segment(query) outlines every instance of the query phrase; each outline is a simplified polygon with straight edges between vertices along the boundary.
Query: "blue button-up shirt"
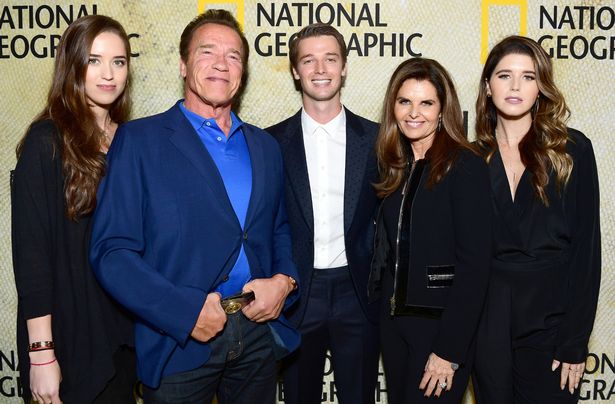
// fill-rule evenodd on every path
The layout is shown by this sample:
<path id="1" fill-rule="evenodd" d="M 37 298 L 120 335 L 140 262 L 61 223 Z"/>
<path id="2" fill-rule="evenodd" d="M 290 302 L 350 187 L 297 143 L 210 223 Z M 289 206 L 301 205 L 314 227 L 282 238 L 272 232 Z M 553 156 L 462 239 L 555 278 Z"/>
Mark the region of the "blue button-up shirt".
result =
<path id="1" fill-rule="evenodd" d="M 242 229 L 245 229 L 245 222 L 252 189 L 252 172 L 251 161 L 248 146 L 242 128 L 243 124 L 233 112 L 231 112 L 232 124 L 228 138 L 219 127 L 214 119 L 206 119 L 187 109 L 182 101 L 180 108 L 191 124 L 214 161 L 222 178 L 227 194 Z M 249 264 L 243 245 L 238 257 L 230 273 L 227 281 L 220 284 L 215 290 L 225 297 L 240 292 L 245 284 L 251 279 Z"/>

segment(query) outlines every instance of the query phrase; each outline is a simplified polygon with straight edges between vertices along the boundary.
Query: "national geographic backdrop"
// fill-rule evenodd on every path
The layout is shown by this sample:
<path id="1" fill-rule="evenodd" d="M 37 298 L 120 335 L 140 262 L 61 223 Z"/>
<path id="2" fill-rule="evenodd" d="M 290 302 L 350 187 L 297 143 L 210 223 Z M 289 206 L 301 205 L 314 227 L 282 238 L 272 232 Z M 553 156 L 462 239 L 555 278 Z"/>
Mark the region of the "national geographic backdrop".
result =
<path id="1" fill-rule="evenodd" d="M 295 90 L 290 76 L 287 55 L 289 37 L 303 26 L 316 21 L 334 24 L 345 36 L 349 46 L 348 75 L 343 92 L 343 101 L 351 110 L 378 121 L 382 98 L 390 74 L 402 60 L 415 56 L 435 58 L 450 70 L 455 80 L 472 136 L 474 117 L 473 107 L 482 62 L 490 48 L 506 34 L 523 34 L 538 40 L 554 59 L 557 81 L 573 111 L 570 125 L 583 131 L 593 142 L 600 176 L 603 271 L 601 294 L 581 396 L 585 402 L 614 402 L 615 398 L 615 303 L 613 291 L 615 280 L 615 144 L 611 139 L 615 131 L 615 59 L 615 1 L 519 0 L 451 0 L 428 1 L 408 0 L 301 2 L 259 0 L 200 0 L 46 1 L 8 0 L 0 6 L 0 332 L 0 402 L 17 403 L 20 391 L 15 340 L 16 299 L 11 262 L 9 172 L 15 165 L 15 146 L 33 117 L 43 106 L 51 75 L 55 46 L 69 22 L 84 14 L 106 14 L 118 19 L 130 34 L 133 51 L 134 95 L 133 117 L 140 117 L 167 110 L 181 95 L 182 84 L 178 71 L 178 41 L 183 27 L 200 11 L 206 8 L 228 8 L 242 23 L 251 46 L 250 81 L 239 113 L 244 120 L 265 127 L 292 115 L 300 106 L 300 95 Z M 327 362 L 322 402 L 336 402 L 330 366 Z M 385 380 L 381 375 L 377 395 L 378 403 L 386 403 Z"/>

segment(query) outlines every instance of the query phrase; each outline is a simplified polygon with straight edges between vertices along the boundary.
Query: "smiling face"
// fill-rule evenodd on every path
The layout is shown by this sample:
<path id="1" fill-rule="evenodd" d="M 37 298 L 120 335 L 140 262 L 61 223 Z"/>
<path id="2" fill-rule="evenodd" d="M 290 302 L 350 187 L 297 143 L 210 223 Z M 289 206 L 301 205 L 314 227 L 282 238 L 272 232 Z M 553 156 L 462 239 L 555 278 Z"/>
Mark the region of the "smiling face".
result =
<path id="1" fill-rule="evenodd" d="M 296 67 L 292 68 L 293 77 L 300 82 L 303 95 L 303 103 L 314 103 L 334 101 L 339 104 L 340 92 L 346 71 L 341 53 L 340 47 L 334 36 L 327 35 L 301 39 L 298 45 L 298 55 Z"/>
<path id="2" fill-rule="evenodd" d="M 187 108 L 204 116 L 208 116 L 207 109 L 212 108 L 226 107 L 230 109 L 233 98 L 241 86 L 241 81 L 244 68 L 242 58 L 243 49 L 241 39 L 237 33 L 229 27 L 213 23 L 207 23 L 195 31 L 190 43 L 187 61 L 181 60 L 180 65 L 180 72 L 185 81 L 185 104 Z"/>
<path id="3" fill-rule="evenodd" d="M 128 74 L 127 55 L 125 46 L 122 40 L 117 34 L 110 32 L 104 32 L 96 36 L 91 46 L 85 78 L 85 94 L 89 105 L 94 109 L 103 109 L 108 110 L 123 92 L 126 84 Z"/>
<path id="4" fill-rule="evenodd" d="M 487 90 L 491 95 L 492 100 L 497 110 L 498 115 L 507 119 L 531 119 L 531 110 L 538 96 L 539 91 L 536 79 L 536 70 L 532 58 L 524 54 L 508 54 L 502 58 L 496 66 L 487 84 Z"/>
<path id="5" fill-rule="evenodd" d="M 432 83 L 427 80 L 408 79 L 404 81 L 397 94 L 394 106 L 394 113 L 398 128 L 402 133 L 411 143 L 413 150 L 419 149 L 424 153 L 431 145 L 435 137 L 441 110 L 441 104 L 436 89 Z"/>

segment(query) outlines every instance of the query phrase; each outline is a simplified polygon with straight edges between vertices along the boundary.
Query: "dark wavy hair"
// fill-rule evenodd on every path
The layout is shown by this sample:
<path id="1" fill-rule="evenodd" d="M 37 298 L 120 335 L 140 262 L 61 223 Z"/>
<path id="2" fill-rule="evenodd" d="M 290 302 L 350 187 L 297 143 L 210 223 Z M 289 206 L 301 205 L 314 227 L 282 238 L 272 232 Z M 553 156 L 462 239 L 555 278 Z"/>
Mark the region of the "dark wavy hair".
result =
<path id="1" fill-rule="evenodd" d="M 379 197 L 385 197 L 391 194 L 402 184 L 407 166 L 410 160 L 408 149 L 404 143 L 406 139 L 398 127 L 394 112 L 397 95 L 404 82 L 411 79 L 428 81 L 435 87 L 438 99 L 441 105 L 441 125 L 434 137 L 433 143 L 427 152 L 425 157 L 430 163 L 430 174 L 427 184 L 428 188 L 442 180 L 451 169 L 460 149 L 474 150 L 463 128 L 463 118 L 458 98 L 453 82 L 448 73 L 441 64 L 434 60 L 423 58 L 413 58 L 403 62 L 397 67 L 390 80 L 387 88 L 383 106 L 379 132 L 376 144 L 376 152 L 380 168 L 381 181 L 374 185 Z"/>
<path id="2" fill-rule="evenodd" d="M 538 99 L 531 112 L 533 119 L 530 129 L 519 144 L 519 150 L 522 162 L 532 174 L 532 186 L 536 195 L 547 207 L 549 203 L 545 190 L 549 182 L 549 173 L 554 172 L 558 189 L 560 192 L 569 180 L 573 165 L 572 159 L 566 152 L 567 133 L 566 122 L 569 116 L 569 111 L 563 96 L 554 83 L 552 62 L 548 55 L 540 45 L 532 39 L 520 36 L 509 36 L 497 44 L 490 53 L 482 71 L 476 103 L 476 126 L 477 143 L 488 163 L 497 149 L 495 130 L 497 122 L 497 110 L 491 98 L 487 96 L 487 84 L 500 60 L 510 54 L 528 55 L 532 60 L 536 70 L 536 80 L 539 92 Z"/>
<path id="3" fill-rule="evenodd" d="M 85 81 L 92 43 L 100 33 L 109 32 L 117 34 L 123 41 L 126 51 L 128 74 L 126 86 L 123 92 L 110 107 L 109 112 L 110 118 L 113 122 L 122 123 L 128 120 L 131 106 L 130 87 L 130 45 L 128 37 L 120 23 L 110 17 L 99 15 L 93 15 L 80 18 L 71 23 L 62 36 L 58 46 L 51 86 L 48 94 L 46 106 L 40 114 L 35 118 L 34 122 L 50 118 L 57 128 L 61 139 L 61 155 L 64 180 L 64 193 L 66 204 L 66 214 L 68 218 L 75 221 L 81 216 L 91 213 L 95 208 L 97 187 L 105 172 L 105 157 L 100 152 L 101 148 L 107 141 L 103 130 L 99 127 L 88 103 L 85 91 Z M 18 144 L 16 152 L 19 158 L 24 143 L 25 137 Z"/>

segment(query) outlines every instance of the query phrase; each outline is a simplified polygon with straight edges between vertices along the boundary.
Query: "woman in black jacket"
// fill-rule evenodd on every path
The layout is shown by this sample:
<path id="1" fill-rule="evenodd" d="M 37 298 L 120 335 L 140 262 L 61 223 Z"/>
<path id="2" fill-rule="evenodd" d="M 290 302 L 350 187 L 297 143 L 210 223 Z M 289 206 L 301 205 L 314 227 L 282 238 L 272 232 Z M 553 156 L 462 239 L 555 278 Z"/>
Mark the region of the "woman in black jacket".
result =
<path id="1" fill-rule="evenodd" d="M 40 403 L 117 403 L 134 402 L 132 390 L 136 377 L 134 353 L 127 345 L 132 345 L 132 324 L 122 309 L 98 286 L 88 262 L 88 248 L 91 231 L 91 216 L 95 206 L 97 186 L 105 171 L 105 153 L 111 142 L 117 126 L 128 118 L 130 103 L 128 88 L 130 49 L 127 35 L 120 24 L 109 17 L 94 15 L 81 18 L 71 23 L 61 38 L 56 56 L 54 73 L 46 107 L 33 122 L 17 148 L 18 160 L 12 182 L 12 230 L 13 264 L 18 297 L 17 340 L 24 402 L 29 403 L 31 398 Z"/>
<path id="2" fill-rule="evenodd" d="M 587 347 L 595 316 L 600 280 L 600 253 L 599 196 L 596 164 L 591 142 L 580 132 L 566 127 L 565 122 L 569 114 L 564 98 L 554 83 L 551 59 L 537 42 L 527 38 L 512 35 L 498 43 L 489 54 L 482 73 L 477 103 L 477 142 L 489 166 L 494 197 L 494 254 L 489 291 L 478 336 L 475 390 L 480 403 L 572 403 L 578 400 L 580 384 L 588 351 Z"/>
<path id="3" fill-rule="evenodd" d="M 378 214 L 375 253 L 370 284 L 370 297 L 383 296 L 381 316 L 381 341 L 389 404 L 427 402 L 432 395 L 440 397 L 439 402 L 458 403 L 462 399 L 472 365 L 474 337 L 486 290 L 490 260 L 491 225 L 489 179 L 486 165 L 474 151 L 464 134 L 461 110 L 453 83 L 445 69 L 437 62 L 429 59 L 415 58 L 403 62 L 393 74 L 388 86 L 384 103 L 380 130 L 376 148 L 382 180 L 375 186 L 379 195 L 384 199 Z"/>

